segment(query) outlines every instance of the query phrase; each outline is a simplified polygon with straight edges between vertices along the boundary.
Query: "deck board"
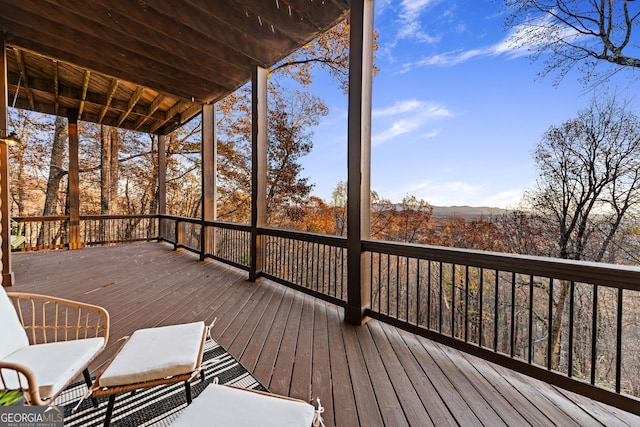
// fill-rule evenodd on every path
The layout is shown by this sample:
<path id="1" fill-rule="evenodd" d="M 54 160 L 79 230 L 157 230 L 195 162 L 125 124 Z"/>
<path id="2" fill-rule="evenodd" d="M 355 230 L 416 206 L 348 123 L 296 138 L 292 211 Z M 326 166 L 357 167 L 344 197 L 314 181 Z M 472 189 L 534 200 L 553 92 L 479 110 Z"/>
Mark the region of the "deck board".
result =
<path id="1" fill-rule="evenodd" d="M 358 410 L 355 401 L 355 397 L 351 383 L 350 374 L 342 330 L 344 324 L 341 317 L 338 312 L 338 308 L 334 306 L 326 307 L 327 328 L 330 358 L 330 365 L 332 381 L 332 402 L 339 402 L 340 406 L 339 410 L 334 409 L 334 405 L 323 403 L 327 408 L 325 412 L 325 418 L 330 424 L 330 420 L 334 420 L 336 426 L 358 426 Z"/>
<path id="2" fill-rule="evenodd" d="M 308 400 L 319 397 L 325 409 L 323 416 L 327 426 L 367 426 L 524 425 L 543 426 L 562 425 L 627 426 L 640 425 L 640 417 L 574 394 L 374 320 L 363 326 L 344 324 L 342 308 L 267 280 L 248 282 L 247 273 L 211 260 L 203 262 L 189 251 L 173 251 L 170 245 L 159 243 L 142 243 L 109 247 L 88 248 L 77 251 L 68 250 L 17 253 L 12 257 L 17 284 L 9 290 L 48 294 L 104 306 L 111 314 L 111 335 L 108 347 L 91 366 L 93 373 L 115 353 L 119 339 L 139 328 L 202 320 L 208 323 L 218 317 L 211 334 L 271 391 Z"/>
<path id="3" fill-rule="evenodd" d="M 419 396 L 415 391 L 411 379 L 391 344 L 392 337 L 386 335 L 380 324 L 376 323 L 367 328 L 371 331 L 375 346 L 374 351 L 379 352 L 383 365 L 387 372 L 390 383 L 395 391 L 407 422 L 411 425 L 434 425 L 431 420 Z"/>
<path id="4" fill-rule="evenodd" d="M 381 353 L 377 349 L 372 336 L 372 328 L 368 327 L 364 328 L 360 327 L 355 330 L 363 353 L 366 367 L 369 373 L 375 372 L 377 375 L 369 375 L 375 396 L 381 411 L 382 418 L 385 425 L 403 426 L 408 424 L 404 411 L 397 396 L 394 391 L 394 387 L 385 366 L 382 361 Z"/>
<path id="5" fill-rule="evenodd" d="M 430 423 L 425 420 L 425 425 L 433 425 L 439 427 L 452 426 L 458 426 L 458 424 L 453 416 L 449 411 L 431 382 L 428 375 L 424 371 L 403 340 L 397 329 L 388 325 L 380 324 L 380 326 L 386 333 L 397 357 L 411 382 L 415 395 L 419 398 L 429 417 Z M 412 394 L 411 390 L 407 390 L 406 394 Z"/>

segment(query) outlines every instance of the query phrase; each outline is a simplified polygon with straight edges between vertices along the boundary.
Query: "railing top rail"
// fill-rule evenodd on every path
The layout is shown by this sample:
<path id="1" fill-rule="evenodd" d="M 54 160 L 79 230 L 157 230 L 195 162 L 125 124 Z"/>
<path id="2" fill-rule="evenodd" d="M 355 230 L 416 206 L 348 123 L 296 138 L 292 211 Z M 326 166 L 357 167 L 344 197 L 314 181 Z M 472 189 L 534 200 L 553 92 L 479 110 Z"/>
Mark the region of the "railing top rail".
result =
<path id="1" fill-rule="evenodd" d="M 272 228 L 259 228 L 259 234 L 299 240 L 308 241 L 308 242 L 321 244 L 344 248 L 347 248 L 347 241 L 345 237 L 339 236 L 334 236 L 315 233 L 297 231 Z"/>
<path id="2" fill-rule="evenodd" d="M 92 214 L 86 214 L 84 215 L 80 215 L 81 220 L 94 220 L 113 219 L 127 219 L 148 218 L 157 218 L 160 216 L 156 214 L 132 214 L 114 215 Z"/>
<path id="3" fill-rule="evenodd" d="M 160 215 L 154 214 L 137 214 L 115 215 L 91 214 L 84 214 L 79 216 L 81 220 L 88 220 L 123 219 L 146 218 L 156 218 Z M 11 219 L 20 222 L 35 222 L 58 221 L 68 220 L 70 216 L 15 216 Z"/>
<path id="4" fill-rule="evenodd" d="M 70 216 L 12 216 L 11 219 L 17 222 L 33 222 L 54 221 L 61 221 L 68 220 Z"/>
<path id="5" fill-rule="evenodd" d="M 227 229 L 231 229 L 241 231 L 250 232 L 251 228 L 249 224 L 244 224 L 228 222 L 220 221 L 206 221 L 204 225 L 217 227 Z"/>
<path id="6" fill-rule="evenodd" d="M 202 220 L 198 218 L 186 217 L 182 216 L 172 215 L 161 214 L 157 216 L 162 219 L 163 218 L 181 221 L 182 222 L 194 223 L 198 223 L 198 224 L 202 223 Z"/>
<path id="7" fill-rule="evenodd" d="M 363 250 L 428 260 L 436 260 L 440 262 L 465 265 L 480 268 L 490 269 L 569 281 L 594 284 L 640 291 L 640 267 L 553 258 L 534 256 L 432 246 L 381 241 L 368 241 L 363 241 Z"/>

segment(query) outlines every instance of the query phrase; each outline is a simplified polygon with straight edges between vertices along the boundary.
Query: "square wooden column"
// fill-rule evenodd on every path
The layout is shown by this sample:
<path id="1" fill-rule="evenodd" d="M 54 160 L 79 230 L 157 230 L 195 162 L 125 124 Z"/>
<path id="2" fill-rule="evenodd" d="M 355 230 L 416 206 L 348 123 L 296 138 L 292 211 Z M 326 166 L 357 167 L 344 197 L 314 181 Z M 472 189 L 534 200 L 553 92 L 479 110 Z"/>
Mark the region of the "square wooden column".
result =
<path id="1" fill-rule="evenodd" d="M 347 304 L 345 308 L 345 320 L 350 323 L 359 324 L 365 323 L 368 319 L 363 314 L 370 304 L 370 260 L 362 251 L 362 240 L 370 239 L 370 182 L 372 83 L 373 59 L 373 32 L 374 0 L 356 0 L 351 3 L 350 18 L 351 31 L 350 38 L 348 119 L 348 152 L 347 231 L 348 268 L 347 277 Z"/>
<path id="2" fill-rule="evenodd" d="M 157 212 L 159 216 L 166 215 L 167 211 L 166 210 L 166 135 L 157 135 L 158 138 L 157 149 Z M 159 218 L 159 236 L 162 238 L 166 237 L 165 223 L 163 218 Z"/>
<path id="3" fill-rule="evenodd" d="M 210 253 L 215 255 L 215 229 L 206 229 L 204 222 L 217 220 L 217 193 L 216 184 L 217 156 L 215 104 L 207 104 L 202 106 L 202 144 L 201 148 L 202 164 L 202 217 L 201 246 L 200 259 L 204 260 L 206 253 Z"/>
<path id="4" fill-rule="evenodd" d="M 158 165 L 158 196 L 158 214 L 162 215 L 166 215 L 166 135 L 158 135 L 158 143 L 157 147 L 158 153 L 157 157 Z"/>
<path id="5" fill-rule="evenodd" d="M 252 70 L 252 161 L 251 194 L 251 262 L 249 274 L 249 280 L 254 281 L 259 277 L 262 271 L 264 253 L 263 238 L 258 232 L 258 228 L 266 226 L 267 220 L 266 204 L 267 186 L 267 70 L 256 65 Z"/>
<path id="6" fill-rule="evenodd" d="M 2 265 L 2 285 L 6 287 L 13 285 L 15 280 L 11 260 L 10 235 L 11 231 L 10 222 L 10 208 L 11 204 L 10 189 L 8 145 L 0 142 L 0 236 L 1 242 L 0 246 Z M 4 40 L 0 39 L 0 46 L 2 49 L 0 56 L 0 129 L 2 132 L 2 136 L 6 136 L 8 121 L 8 90 L 7 67 L 6 48 Z"/>
<path id="7" fill-rule="evenodd" d="M 80 249 L 82 244 L 80 234 L 80 206 L 79 183 L 79 146 L 78 123 L 78 111 L 74 110 L 70 110 L 68 114 L 69 161 L 68 185 L 69 209 L 69 250 Z"/>

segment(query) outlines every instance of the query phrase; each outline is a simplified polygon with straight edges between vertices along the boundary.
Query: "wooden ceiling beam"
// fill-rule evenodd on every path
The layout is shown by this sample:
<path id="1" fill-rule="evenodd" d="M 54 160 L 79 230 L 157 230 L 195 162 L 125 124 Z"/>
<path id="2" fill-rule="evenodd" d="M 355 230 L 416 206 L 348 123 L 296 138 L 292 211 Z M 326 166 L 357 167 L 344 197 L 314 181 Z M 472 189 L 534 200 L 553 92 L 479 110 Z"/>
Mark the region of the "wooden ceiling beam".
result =
<path id="1" fill-rule="evenodd" d="M 166 97 L 160 93 L 154 100 L 150 106 L 146 115 L 140 116 L 133 126 L 134 129 L 138 129 L 147 120 L 153 115 L 160 106 L 162 102 Z"/>
<path id="2" fill-rule="evenodd" d="M 82 121 L 82 115 L 84 108 L 85 103 L 90 79 L 90 71 L 86 70 L 85 70 L 82 87 L 81 99 L 80 100 L 78 111 L 78 119 Z"/>
<path id="3" fill-rule="evenodd" d="M 45 114 L 56 115 L 53 104 L 35 102 L 35 111 L 37 111 Z M 70 110 L 78 111 L 74 108 L 68 108 L 62 105 L 60 105 L 57 115 L 61 117 L 68 117 Z M 102 124 L 108 126 L 117 127 L 118 118 L 105 117 Z M 97 123 L 98 114 L 93 114 L 85 111 L 84 117 L 84 121 Z M 16 108 L 29 109 L 28 100 L 24 99 L 19 99 L 16 105 Z M 148 133 L 150 133 L 150 126 L 141 126 L 137 131 Z M 119 127 L 134 130 L 128 125 L 130 123 L 126 121 Z"/>
<path id="4" fill-rule="evenodd" d="M 16 97 L 20 89 L 20 85 L 24 86 L 28 98 L 30 107 L 34 109 L 34 101 L 33 94 L 29 86 L 29 75 L 27 71 L 21 49 L 14 49 L 17 63 L 20 71 L 20 75 L 18 79 L 18 84 L 16 90 Z"/>
<path id="5" fill-rule="evenodd" d="M 228 88 L 221 85 L 207 75 L 205 66 L 201 66 L 198 70 L 202 75 L 194 75 L 182 68 L 179 63 L 169 66 L 154 62 L 150 62 L 134 54 L 123 58 L 120 46 L 106 44 L 102 41 L 92 36 L 88 36 L 73 29 L 61 27 L 44 19 L 40 19 L 30 27 L 28 32 L 37 32 L 39 26 L 51 26 L 47 32 L 52 32 L 48 38 L 38 38 L 43 44 L 34 44 L 34 39 L 12 36 L 9 41 L 12 45 L 17 45 L 38 52 L 47 52 L 51 56 L 93 71 L 98 71 L 111 76 L 117 76 L 136 84 L 151 88 L 157 91 L 176 95 L 181 98 L 188 100 L 208 90 L 213 93 L 228 92 Z M 7 25 L 6 19 L 9 15 L 0 14 L 0 28 Z M 92 49 L 88 46 L 102 46 L 102 48 Z M 224 79 L 224 83 L 234 83 L 233 81 Z M 239 77 L 237 84 L 241 83 Z"/>
<path id="6" fill-rule="evenodd" d="M 106 114 L 109 109 L 115 93 L 119 83 L 118 79 L 113 78 L 111 81 L 111 85 L 107 94 L 107 98 L 102 108 L 98 119 L 98 123 L 101 124 Z"/>
<path id="7" fill-rule="evenodd" d="M 54 60 L 53 61 L 53 84 L 54 88 L 55 106 L 55 115 L 58 116 L 59 106 L 59 76 L 58 61 Z"/>
<path id="8" fill-rule="evenodd" d="M 104 107 L 108 102 L 110 110 L 115 111 L 119 113 L 127 111 L 129 107 L 128 102 L 120 101 L 112 98 L 110 102 L 108 100 L 109 94 L 100 94 L 88 90 L 85 98 L 85 102 Z M 79 104 L 82 99 L 82 89 L 70 87 L 63 84 L 58 83 L 58 88 L 56 96 L 60 99 L 71 100 Z M 32 90 L 46 93 L 50 93 L 51 82 L 41 79 L 32 79 L 31 84 Z M 137 106 L 130 112 L 139 115 L 146 115 L 148 111 L 145 107 Z M 10 79 L 17 79 L 18 75 L 14 73 L 9 73 Z M 164 115 L 160 118 L 164 120 Z"/>
<path id="9" fill-rule="evenodd" d="M 164 120 L 158 120 L 155 124 L 150 127 L 150 133 L 156 133 L 164 127 L 178 115 L 185 110 L 187 104 L 181 101 L 177 101 L 167 112 Z M 176 127 L 179 126 L 180 122 L 179 120 L 175 120 Z"/>
<path id="10" fill-rule="evenodd" d="M 194 117 L 202 112 L 202 105 L 198 104 L 193 104 L 180 114 L 180 123 L 181 125 L 188 122 L 189 121 Z"/>
<path id="11" fill-rule="evenodd" d="M 120 127 L 120 126 L 131 112 L 140 99 L 143 89 L 142 87 L 138 86 L 136 90 L 130 99 L 128 103 L 128 107 L 126 111 L 122 113 L 121 114 L 120 116 L 116 127 Z"/>
<path id="12" fill-rule="evenodd" d="M 31 13 L 38 16 L 38 26 L 55 29 L 56 35 L 65 37 L 77 44 L 76 51 L 96 51 L 107 60 L 122 61 L 134 63 L 142 69 L 154 69 L 161 72 L 168 77 L 183 75 L 187 79 L 206 80 L 210 82 L 232 80 L 241 69 L 234 65 L 241 53 L 236 53 L 232 62 L 226 62 L 218 56 L 213 56 L 181 41 L 182 37 L 168 37 L 166 31 L 156 29 L 154 33 L 150 33 L 147 27 L 126 16 L 111 12 L 111 1 L 102 16 L 111 16 L 110 20 L 97 21 L 88 19 L 82 8 L 101 7 L 97 4 L 91 5 L 86 2 L 78 3 L 72 1 L 62 14 L 59 5 L 52 5 L 44 1 L 39 0 Z M 29 7 L 30 0 L 25 0 L 14 13 L 24 13 Z M 204 35 L 200 36 L 195 46 L 212 44 Z M 177 34 L 182 33 L 182 28 L 175 20 L 172 26 Z M 62 0 L 55 2 L 65 4 L 69 1 Z M 118 55 L 108 56 L 109 51 Z M 77 33 L 83 33 L 85 37 L 79 37 Z M 127 5 L 132 11 L 131 5 L 128 1 Z M 217 44 L 220 50 L 224 45 Z M 176 56 L 180 57 L 179 61 L 174 60 Z M 152 45 L 148 40 L 154 40 Z M 146 20 L 150 19 L 147 13 Z M 107 41 L 114 40 L 113 44 Z"/>
<path id="13" fill-rule="evenodd" d="M 10 49 L 22 49 L 19 59 L 10 51 L 8 73 L 24 79 L 26 86 L 11 86 L 21 107 L 63 116 L 72 108 L 81 110 L 82 119 L 124 128 L 165 134 L 198 114 L 203 103 L 217 101 L 249 81 L 251 68 L 256 65 L 269 67 L 337 21 L 342 14 L 342 6 L 351 0 L 181 0 L 132 1 L 128 0 L 83 0 L 0 0 L 0 32 Z"/>

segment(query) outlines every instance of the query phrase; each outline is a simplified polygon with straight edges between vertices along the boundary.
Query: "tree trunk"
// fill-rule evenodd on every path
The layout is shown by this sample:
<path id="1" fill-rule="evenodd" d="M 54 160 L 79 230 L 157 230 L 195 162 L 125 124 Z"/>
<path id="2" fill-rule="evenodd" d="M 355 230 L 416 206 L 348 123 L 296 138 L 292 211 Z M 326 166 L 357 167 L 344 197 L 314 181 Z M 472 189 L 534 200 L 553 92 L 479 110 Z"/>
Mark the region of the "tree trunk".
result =
<path id="1" fill-rule="evenodd" d="M 565 308 L 570 289 L 570 282 L 566 280 L 560 280 L 561 287 L 561 291 L 556 304 L 555 305 L 555 312 L 553 313 L 552 326 L 550 333 L 551 335 L 551 344 L 553 347 L 551 365 L 551 369 L 558 369 L 560 363 L 561 347 L 561 337 L 562 325 L 564 317 Z"/>
<path id="2" fill-rule="evenodd" d="M 119 133 L 117 129 L 102 125 L 100 134 L 101 148 L 101 179 L 100 183 L 101 191 L 101 215 L 108 215 L 113 213 L 113 202 L 117 194 L 118 178 L 119 178 L 118 169 L 118 158 L 120 142 Z M 109 236 L 107 222 L 101 221 L 99 233 L 101 241 L 107 241 L 112 239 L 116 236 Z"/>
<path id="3" fill-rule="evenodd" d="M 120 143 L 120 137 L 117 129 L 106 126 L 101 126 L 101 214 L 107 215 L 113 213 L 113 201 L 117 195 L 118 181 L 119 177 L 118 168 L 118 158 Z"/>
<path id="4" fill-rule="evenodd" d="M 59 214 L 60 194 L 60 184 L 62 179 L 68 172 L 62 168 L 66 153 L 67 131 L 65 118 L 57 117 L 55 121 L 54 141 L 52 145 L 49 175 L 47 185 L 43 216 L 54 216 Z M 38 237 L 37 246 L 44 246 L 46 234 L 50 234 L 45 232 L 46 223 L 43 223 Z"/>

